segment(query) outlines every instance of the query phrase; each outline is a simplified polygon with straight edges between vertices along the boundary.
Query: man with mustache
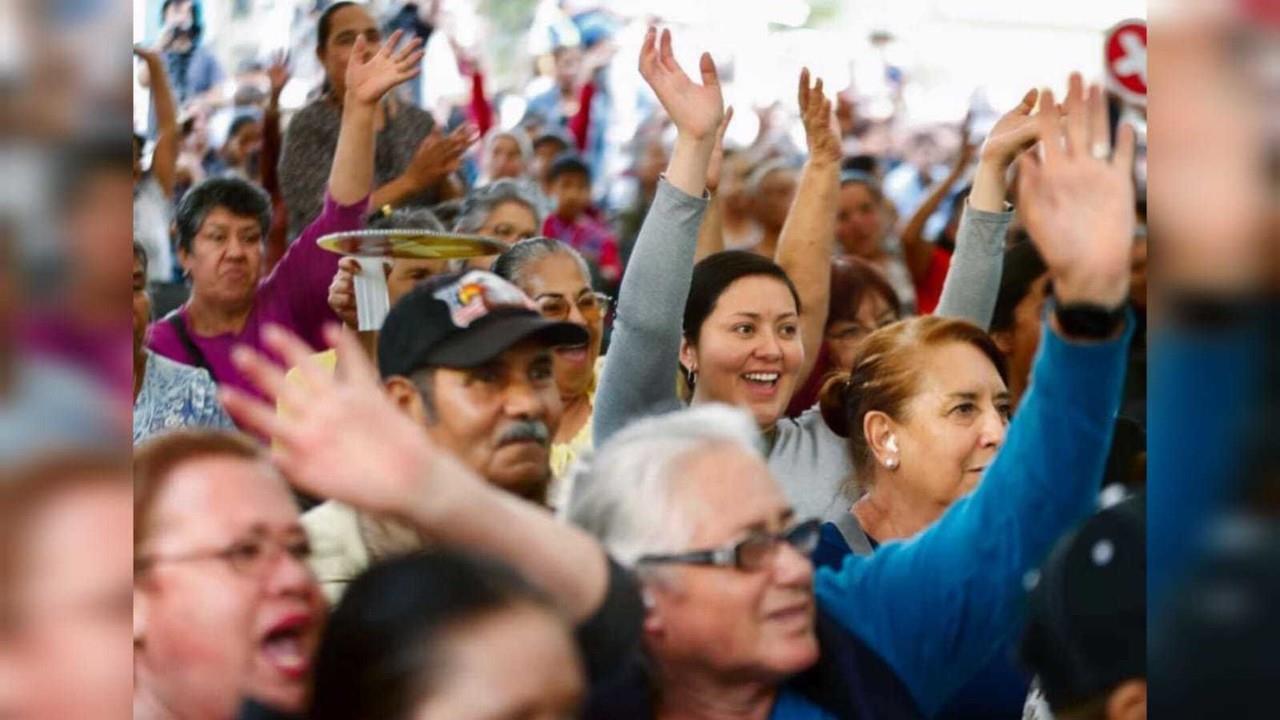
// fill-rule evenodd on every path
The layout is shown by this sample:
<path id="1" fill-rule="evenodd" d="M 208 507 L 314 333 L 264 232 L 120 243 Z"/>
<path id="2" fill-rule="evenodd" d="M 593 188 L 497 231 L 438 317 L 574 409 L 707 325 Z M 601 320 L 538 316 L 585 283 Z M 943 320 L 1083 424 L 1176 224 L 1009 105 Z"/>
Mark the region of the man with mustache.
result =
<path id="1" fill-rule="evenodd" d="M 562 406 L 552 371 L 552 347 L 585 343 L 587 332 L 578 325 L 544 319 L 519 289 L 491 273 L 474 270 L 440 275 L 421 284 L 398 301 L 384 322 L 378 341 L 378 368 L 387 394 L 401 410 L 421 425 L 433 442 L 452 453 L 488 482 L 527 500 L 544 504 L 551 474 L 549 468 L 550 441 L 561 419 Z M 420 548 L 426 540 L 415 530 L 392 519 L 367 515 L 330 500 L 303 516 L 314 548 L 312 566 L 331 598 L 336 600 L 350 580 L 373 561 Z"/>

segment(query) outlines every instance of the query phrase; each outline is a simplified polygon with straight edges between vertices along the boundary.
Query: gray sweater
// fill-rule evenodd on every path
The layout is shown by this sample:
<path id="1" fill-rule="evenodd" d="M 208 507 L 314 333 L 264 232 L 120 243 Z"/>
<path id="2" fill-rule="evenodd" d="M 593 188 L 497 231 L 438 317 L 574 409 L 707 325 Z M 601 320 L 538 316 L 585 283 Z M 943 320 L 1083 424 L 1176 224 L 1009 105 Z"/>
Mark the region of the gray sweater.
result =
<path id="1" fill-rule="evenodd" d="M 595 447 L 602 447 L 611 435 L 638 418 L 670 412 L 684 407 L 675 390 L 684 303 L 690 291 L 695 245 L 707 199 L 687 195 L 662 179 L 641 229 L 620 290 L 609 353 L 596 396 L 593 417 Z M 799 516 L 833 521 L 845 514 L 858 495 L 844 438 L 830 430 L 815 407 L 797 418 L 781 418 L 777 424 L 777 435 L 766 461 Z M 1013 213 L 991 213 L 966 209 L 958 232 L 957 247 L 939 304 L 938 314 L 967 319 L 986 328 L 994 309 L 1002 265 L 1004 235 Z"/>

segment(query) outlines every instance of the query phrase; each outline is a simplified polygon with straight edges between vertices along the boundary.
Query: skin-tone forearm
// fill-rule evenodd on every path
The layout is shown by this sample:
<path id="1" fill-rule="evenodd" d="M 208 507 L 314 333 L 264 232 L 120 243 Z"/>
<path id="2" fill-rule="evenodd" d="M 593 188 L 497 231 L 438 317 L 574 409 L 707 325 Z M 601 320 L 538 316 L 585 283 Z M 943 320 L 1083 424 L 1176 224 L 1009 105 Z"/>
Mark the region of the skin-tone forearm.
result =
<path id="1" fill-rule="evenodd" d="M 157 136 L 150 170 L 166 196 L 172 196 L 175 184 L 176 168 L 180 141 L 177 117 L 177 105 L 168 77 L 159 55 L 151 54 L 146 56 L 146 65 L 152 80 L 150 84 L 157 121 Z"/>
<path id="2" fill-rule="evenodd" d="M 344 205 L 354 204 L 367 196 L 372 186 L 374 171 L 374 146 L 375 142 L 374 121 L 376 103 L 363 103 L 348 95 L 343 105 L 341 125 L 328 185 L 329 192 L 335 202 Z"/>
<path id="3" fill-rule="evenodd" d="M 969 206 L 975 209 L 990 212 L 1001 212 L 1005 211 L 1008 186 L 1006 179 L 1007 171 L 1014 158 L 989 157 L 984 153 L 977 167 L 970 195 L 968 201 Z"/>
<path id="4" fill-rule="evenodd" d="M 599 608 L 607 589 L 609 573 L 605 554 L 597 541 L 576 526 L 559 522 L 546 510 L 477 480 L 467 483 L 449 483 L 456 491 L 424 497 L 406 512 L 408 518 L 434 540 L 498 558 L 515 568 L 536 585 L 553 594 L 576 622 L 586 619 Z"/>
<path id="5" fill-rule="evenodd" d="M 924 238 L 924 230 L 927 223 L 944 201 L 963 174 L 964 167 L 956 167 L 941 182 L 937 184 L 925 201 L 911 217 L 901 233 L 901 240 L 906 263 L 914 281 L 919 284 L 928 272 L 933 252 L 933 245 Z"/>
<path id="6" fill-rule="evenodd" d="M 718 194 L 712 194 L 703 218 L 699 231 L 694 257 L 695 264 L 708 256 L 724 250 L 723 225 L 723 201 Z"/>
<path id="7" fill-rule="evenodd" d="M 792 206 L 781 231 L 775 260 L 793 281 L 801 297 L 802 311 L 800 320 L 805 359 L 798 383 L 803 383 L 815 363 L 822 340 L 828 311 L 830 291 L 830 261 L 833 251 L 839 188 L 839 165 L 825 158 L 811 157 L 803 169 Z"/>

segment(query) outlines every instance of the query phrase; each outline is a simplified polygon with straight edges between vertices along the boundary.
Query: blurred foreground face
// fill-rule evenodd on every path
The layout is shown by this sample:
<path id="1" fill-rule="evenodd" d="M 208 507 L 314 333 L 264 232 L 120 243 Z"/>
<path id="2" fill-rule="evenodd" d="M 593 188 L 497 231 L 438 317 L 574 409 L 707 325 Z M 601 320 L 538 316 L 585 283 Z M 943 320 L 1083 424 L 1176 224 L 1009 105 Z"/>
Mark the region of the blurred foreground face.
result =
<path id="1" fill-rule="evenodd" d="M 129 658 L 130 585 L 132 578 L 132 491 L 124 473 L 116 484 L 97 483 L 62 493 L 37 510 L 21 542 L 22 553 L 12 588 L 15 631 L 3 640 L 5 664 L 0 692 L 0 715 L 15 720 L 71 720 L 81 718 L 122 719 L 130 717 L 131 672 Z"/>
<path id="2" fill-rule="evenodd" d="M 282 480 L 261 463 L 238 458 L 214 456 L 187 461 L 174 470 L 156 498 L 146 546 L 141 549 L 134 596 L 135 635 L 142 639 L 135 658 L 139 692 L 148 692 L 161 707 L 201 707 L 201 717 L 219 717 L 228 700 L 233 709 L 246 694 L 281 710 L 298 711 L 305 705 L 311 663 L 322 624 L 324 608 L 319 589 L 304 561 L 310 550 L 293 501 Z"/>
<path id="3" fill-rule="evenodd" d="M 583 673 L 576 649 L 563 623 L 544 609 L 527 606 L 517 606 L 485 615 L 450 630 L 435 651 L 441 659 L 442 674 L 433 680 L 440 690 L 418 705 L 410 717 L 414 720 L 563 720 L 576 717 L 585 694 Z"/>
<path id="4" fill-rule="evenodd" d="M 715 676 L 775 683 L 814 664 L 819 655 L 814 630 L 813 570 L 810 561 L 784 542 L 777 544 L 761 568 L 749 571 L 730 567 L 673 565 L 661 567 L 647 584 L 655 601 L 645 622 L 646 645 L 660 665 L 659 678 Z M 761 458 L 738 448 L 720 447 L 706 450 L 690 460 L 683 473 L 689 480 L 675 488 L 673 502 L 692 531 L 686 546 L 675 551 L 715 548 L 742 540 L 753 531 L 780 532 L 793 524 L 792 511 Z"/>

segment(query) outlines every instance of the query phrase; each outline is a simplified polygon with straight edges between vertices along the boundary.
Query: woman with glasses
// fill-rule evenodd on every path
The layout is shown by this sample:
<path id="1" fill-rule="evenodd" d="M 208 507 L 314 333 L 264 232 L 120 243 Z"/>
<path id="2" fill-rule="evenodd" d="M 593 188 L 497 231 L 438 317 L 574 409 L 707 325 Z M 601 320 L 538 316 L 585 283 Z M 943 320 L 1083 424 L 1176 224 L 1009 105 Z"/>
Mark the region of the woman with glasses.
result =
<path id="1" fill-rule="evenodd" d="M 551 467 L 557 481 L 550 490 L 549 499 L 553 507 L 561 507 L 567 497 L 568 488 L 563 484 L 566 472 L 576 457 L 592 448 L 592 419 L 597 382 L 605 360 L 601 353 L 605 320 L 611 301 L 609 296 L 592 289 L 589 267 L 578 251 L 560 240 L 543 237 L 520 240 L 494 262 L 493 272 L 516 285 L 532 299 L 541 314 L 550 319 L 563 320 L 579 325 L 587 330 L 588 340 L 583 345 L 557 348 L 554 355 L 554 371 L 564 408 L 562 419 L 553 441 Z"/>

